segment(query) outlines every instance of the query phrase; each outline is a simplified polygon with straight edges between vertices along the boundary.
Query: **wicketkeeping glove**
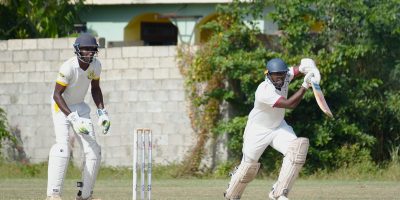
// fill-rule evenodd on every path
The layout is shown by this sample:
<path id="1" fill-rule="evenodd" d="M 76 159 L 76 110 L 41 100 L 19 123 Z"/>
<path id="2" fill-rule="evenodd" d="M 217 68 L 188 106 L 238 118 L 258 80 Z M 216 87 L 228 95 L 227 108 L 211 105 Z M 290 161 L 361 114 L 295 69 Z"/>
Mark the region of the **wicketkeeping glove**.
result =
<path id="1" fill-rule="evenodd" d="M 73 128 L 76 133 L 83 134 L 89 134 L 89 132 L 93 130 L 93 127 L 90 119 L 80 118 L 77 112 L 72 112 L 67 116 L 67 120 L 71 123 Z"/>
<path id="2" fill-rule="evenodd" d="M 299 70 L 301 73 L 306 74 L 310 73 L 311 71 L 314 75 L 314 81 L 319 84 L 321 78 L 320 73 L 315 63 L 312 59 L 308 58 L 303 58 L 300 63 Z"/>
<path id="3" fill-rule="evenodd" d="M 99 126 L 102 126 L 103 128 L 103 134 L 107 134 L 109 130 L 110 126 L 110 121 L 108 115 L 108 111 L 107 113 L 106 109 L 98 109 L 97 112 L 99 118 L 98 121 Z"/>

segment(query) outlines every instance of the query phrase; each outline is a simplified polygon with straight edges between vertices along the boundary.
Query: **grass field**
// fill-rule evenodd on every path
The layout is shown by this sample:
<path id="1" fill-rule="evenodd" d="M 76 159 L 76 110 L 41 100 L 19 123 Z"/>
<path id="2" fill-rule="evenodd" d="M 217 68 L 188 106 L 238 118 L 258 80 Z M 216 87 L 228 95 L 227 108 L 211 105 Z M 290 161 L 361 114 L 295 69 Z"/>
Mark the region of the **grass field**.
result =
<path id="1" fill-rule="evenodd" d="M 292 200 L 343 200 L 360 199 L 364 200 L 368 199 L 391 200 L 400 200 L 400 183 L 395 181 L 361 181 L 313 180 L 298 180 L 290 196 Z M 223 200 L 222 194 L 226 187 L 229 179 L 165 179 L 159 180 L 155 179 L 153 183 L 152 199 L 157 200 Z M 46 179 L 40 178 L 24 179 L 0 179 L 0 200 L 16 200 L 23 199 L 30 200 L 45 199 Z M 101 179 L 96 183 L 95 196 L 104 200 L 125 200 L 132 199 L 131 180 L 125 179 L 110 180 L 106 179 Z M 272 180 L 264 180 L 258 179 L 249 184 L 241 200 L 266 200 L 268 190 L 272 184 Z M 64 192 L 63 199 L 74 199 L 77 189 L 75 188 L 76 180 L 67 179 L 64 188 Z"/>

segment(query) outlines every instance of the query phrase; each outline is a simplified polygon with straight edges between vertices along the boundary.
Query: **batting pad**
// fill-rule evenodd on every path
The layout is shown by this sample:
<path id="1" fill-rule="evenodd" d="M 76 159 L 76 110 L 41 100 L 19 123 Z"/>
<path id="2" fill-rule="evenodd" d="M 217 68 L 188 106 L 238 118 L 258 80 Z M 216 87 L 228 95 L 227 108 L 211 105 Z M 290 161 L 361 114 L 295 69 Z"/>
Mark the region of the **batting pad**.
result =
<path id="1" fill-rule="evenodd" d="M 99 169 L 100 168 L 101 158 L 101 148 L 100 146 L 96 144 L 97 145 L 93 145 L 89 152 L 85 154 L 85 160 L 83 164 L 82 173 L 82 184 L 81 189 L 82 193 L 81 195 L 83 199 L 85 199 L 91 196 Z"/>
<path id="2" fill-rule="evenodd" d="M 288 150 L 283 160 L 282 167 L 279 175 L 278 180 L 274 189 L 273 195 L 276 199 L 281 196 L 287 196 L 290 190 L 302 167 L 305 162 L 309 145 L 309 139 L 300 137 L 296 139 L 289 145 Z"/>
<path id="3" fill-rule="evenodd" d="M 70 153 L 70 150 L 67 144 L 63 144 L 57 143 L 52 146 L 52 147 L 49 154 L 48 171 L 48 179 L 47 192 L 47 196 L 61 196 L 63 184 L 68 165 Z"/>
<path id="4" fill-rule="evenodd" d="M 240 199 L 242 194 L 248 183 L 252 181 L 256 176 L 259 168 L 260 168 L 260 163 L 252 163 L 242 162 L 239 166 L 235 173 L 233 175 L 229 184 L 229 186 L 225 193 L 225 198 L 229 200 L 236 200 Z"/>

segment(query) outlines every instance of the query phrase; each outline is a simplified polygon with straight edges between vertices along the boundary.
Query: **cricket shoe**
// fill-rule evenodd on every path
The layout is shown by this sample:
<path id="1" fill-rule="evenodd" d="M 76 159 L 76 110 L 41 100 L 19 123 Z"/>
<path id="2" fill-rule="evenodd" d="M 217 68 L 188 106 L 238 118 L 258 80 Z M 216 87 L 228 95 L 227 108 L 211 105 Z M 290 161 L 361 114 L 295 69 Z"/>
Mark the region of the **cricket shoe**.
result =
<path id="1" fill-rule="evenodd" d="M 275 188 L 277 183 L 275 183 L 272 187 L 271 192 L 270 190 L 268 197 L 269 195 L 269 199 L 274 200 L 289 200 L 286 196 L 282 196 L 284 195 L 278 197 L 274 197 L 273 192 L 274 194 L 274 190 Z"/>
<path id="2" fill-rule="evenodd" d="M 240 200 L 240 197 L 236 198 L 232 198 L 230 199 L 226 198 L 226 192 L 223 193 L 225 194 L 223 194 L 226 200 Z"/>
<path id="3" fill-rule="evenodd" d="M 275 190 L 272 190 L 269 194 L 269 198 L 272 200 L 290 200 L 285 196 L 279 196 L 278 198 L 274 197 L 273 192 Z"/>
<path id="4" fill-rule="evenodd" d="M 48 200 L 62 200 L 60 196 L 49 196 L 45 199 Z"/>
<path id="5" fill-rule="evenodd" d="M 102 199 L 94 198 L 91 196 L 90 196 L 87 198 L 82 198 L 82 196 L 78 196 L 74 199 L 77 200 L 100 200 Z"/>

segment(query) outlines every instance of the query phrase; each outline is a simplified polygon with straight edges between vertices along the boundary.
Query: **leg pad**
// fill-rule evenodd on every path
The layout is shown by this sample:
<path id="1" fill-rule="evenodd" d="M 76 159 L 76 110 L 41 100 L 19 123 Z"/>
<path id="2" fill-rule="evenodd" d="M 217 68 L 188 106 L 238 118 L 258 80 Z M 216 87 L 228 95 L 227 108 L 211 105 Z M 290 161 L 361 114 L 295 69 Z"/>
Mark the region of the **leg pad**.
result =
<path id="1" fill-rule="evenodd" d="M 242 162 L 232 176 L 229 186 L 225 193 L 225 198 L 229 200 L 233 200 L 240 199 L 242 194 L 248 183 L 252 181 L 255 178 L 260 167 L 260 163 L 252 163 Z"/>
<path id="2" fill-rule="evenodd" d="M 68 165 L 70 153 L 70 149 L 67 144 L 56 143 L 52 147 L 49 154 L 48 173 L 48 175 L 47 196 L 61 196 L 62 192 L 62 188 L 64 180 Z"/>
<path id="3" fill-rule="evenodd" d="M 297 138 L 289 145 L 288 150 L 283 160 L 282 167 L 279 175 L 278 180 L 274 188 L 273 195 L 277 200 L 281 196 L 287 197 L 288 194 L 303 165 L 305 162 L 309 145 L 309 140 L 306 138 Z"/>

